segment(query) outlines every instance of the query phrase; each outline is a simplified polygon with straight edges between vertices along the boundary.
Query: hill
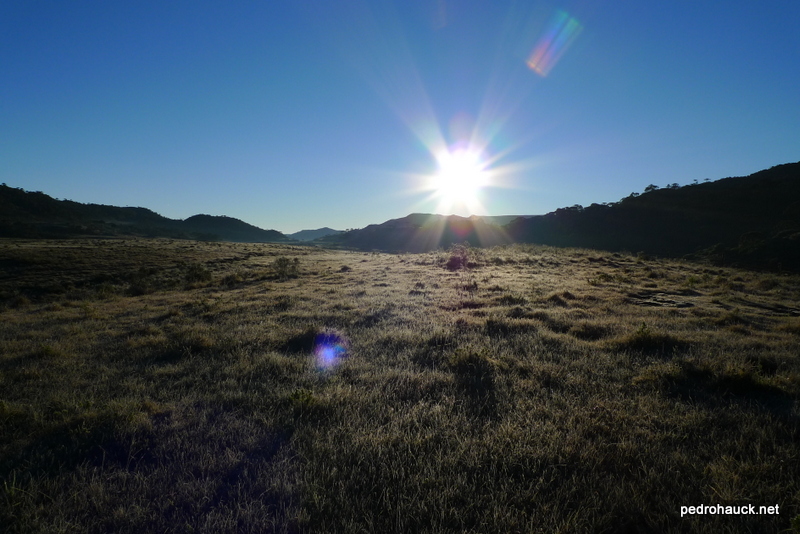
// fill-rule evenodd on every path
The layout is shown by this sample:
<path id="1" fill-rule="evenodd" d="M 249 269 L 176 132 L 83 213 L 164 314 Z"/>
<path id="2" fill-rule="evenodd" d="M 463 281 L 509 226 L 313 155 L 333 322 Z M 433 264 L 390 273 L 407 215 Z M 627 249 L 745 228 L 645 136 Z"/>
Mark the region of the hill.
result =
<path id="1" fill-rule="evenodd" d="M 79 236 L 130 236 L 161 237 L 242 242 L 282 242 L 287 240 L 286 236 L 274 230 L 264 230 L 234 218 L 222 216 L 197 215 L 184 220 L 169 219 L 143 207 L 122 207 L 94 204 L 84 204 L 68 200 L 57 200 L 41 192 L 29 192 L 2 184 L 0 188 L 0 237 L 49 238 L 63 238 Z"/>
<path id="2" fill-rule="evenodd" d="M 411 214 L 402 218 L 390 220 L 380 224 L 370 225 L 363 229 L 353 230 L 340 234 L 324 238 L 320 241 L 331 245 L 364 250 L 379 250 L 389 252 L 425 252 L 448 246 L 454 243 L 467 242 L 474 246 L 492 246 L 511 242 L 501 227 L 486 222 L 475 216 L 467 218 L 453 215 Z"/>
<path id="3" fill-rule="evenodd" d="M 313 230 L 303 230 L 290 234 L 286 234 L 289 238 L 300 241 L 311 241 L 331 235 L 342 233 L 342 231 L 332 229 L 328 227 L 325 227 Z"/>
<path id="4" fill-rule="evenodd" d="M 393 252 L 425 252 L 465 242 L 473 246 L 492 246 L 511 243 L 535 243 L 563 247 L 577 247 L 616 251 L 628 251 L 667 257 L 692 257 L 708 259 L 717 264 L 762 269 L 800 271 L 800 162 L 776 166 L 745 177 L 734 177 L 680 187 L 676 183 L 661 189 L 651 184 L 642 194 L 634 193 L 618 202 L 564 208 L 539 216 L 476 216 L 468 217 L 416 214 L 345 232 L 325 228 L 297 232 L 290 237 L 299 240 L 314 240 L 332 247 Z M 28 192 L 2 184 L 0 188 L 0 237 L 56 237 L 118 235 L 183 238 L 245 242 L 281 242 L 289 239 L 275 230 L 263 230 L 239 220 L 223 216 L 197 215 L 184 220 L 168 219 L 148 209 L 87 204 L 54 199 L 41 192 Z"/>
<path id="5" fill-rule="evenodd" d="M 800 270 L 800 162 L 778 166 L 743 177 L 735 177 L 680 187 L 675 185 L 662 189 L 650 185 L 643 194 L 632 194 L 617 203 L 563 208 L 542 216 L 516 220 L 504 228 L 515 242 L 527 242 L 566 247 L 580 247 L 619 251 L 625 250 L 670 257 L 690 255 L 707 257 L 719 263 L 761 268 Z"/>
<path id="6" fill-rule="evenodd" d="M 762 269 L 800 271 L 800 162 L 778 166 L 743 177 L 734 177 L 680 187 L 676 183 L 663 189 L 651 184 L 643 194 L 633 193 L 619 202 L 562 208 L 545 215 L 518 217 L 501 227 L 496 224 L 508 221 L 508 217 L 468 217 L 415 214 L 322 239 L 327 244 L 357 249 L 396 252 L 425 252 L 463 242 L 476 246 L 491 246 L 508 243 L 533 243 L 564 247 L 576 247 L 615 251 L 629 251 L 667 257 L 690 256 L 707 259 L 720 264 Z"/>
<path id="7" fill-rule="evenodd" d="M 190 217 L 183 221 L 183 227 L 188 231 L 198 234 L 220 235 L 225 241 L 240 242 L 273 242 L 286 241 L 287 237 L 278 231 L 272 230 L 264 230 L 244 222 L 238 219 L 225 216 L 214 216 L 202 214 Z"/>

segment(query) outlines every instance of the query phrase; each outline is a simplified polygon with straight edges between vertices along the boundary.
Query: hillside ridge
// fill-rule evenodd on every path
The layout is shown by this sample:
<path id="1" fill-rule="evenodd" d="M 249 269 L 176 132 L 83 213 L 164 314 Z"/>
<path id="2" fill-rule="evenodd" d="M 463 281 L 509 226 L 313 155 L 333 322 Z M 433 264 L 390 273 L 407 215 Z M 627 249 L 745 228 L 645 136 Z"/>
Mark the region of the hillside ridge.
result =
<path id="1" fill-rule="evenodd" d="M 306 230 L 287 236 L 274 230 L 264 230 L 235 218 L 200 214 L 181 220 L 168 219 L 146 208 L 83 204 L 67 200 L 57 200 L 41 192 L 29 192 L 2 184 L 0 188 L 0 237 L 23 237 L 27 238 L 122 235 L 244 242 L 284 242 L 296 239 L 331 247 L 386 252 L 425 252 L 461 243 L 485 247 L 515 243 L 524 243 L 630 252 L 657 256 L 701 258 L 717 264 L 761 269 L 800 271 L 800 162 L 779 165 L 742 177 L 732 177 L 681 186 L 672 184 L 662 188 L 651 184 L 641 193 L 633 193 L 617 202 L 560 208 L 543 216 L 461 216 L 417 213 L 343 232 L 330 229 Z"/>
<path id="2" fill-rule="evenodd" d="M 262 229 L 235 218 L 224 216 L 196 215 L 183 220 L 166 218 L 147 208 L 137 207 L 121 207 L 97 204 L 84 204 L 68 200 L 59 200 L 39 191 L 31 192 L 1 184 L 0 189 L 0 237 L 39 238 L 65 238 L 81 236 L 122 236 L 163 237 L 212 241 L 255 242 L 285 242 L 289 239 L 279 231 Z"/>
<path id="3" fill-rule="evenodd" d="M 544 215 L 518 217 L 503 226 L 488 224 L 480 218 L 421 214 L 417 213 L 323 239 L 328 245 L 365 250 L 379 250 L 393 252 L 424 252 L 465 242 L 473 246 L 492 246 L 510 243 L 527 243 L 641 253 L 658 256 L 702 258 L 721 265 L 735 265 L 760 269 L 800 271 L 800 162 L 779 165 L 742 177 L 732 177 L 681 186 L 674 184 L 661 188 L 650 184 L 643 193 L 633 193 L 617 202 L 561 208 Z"/>

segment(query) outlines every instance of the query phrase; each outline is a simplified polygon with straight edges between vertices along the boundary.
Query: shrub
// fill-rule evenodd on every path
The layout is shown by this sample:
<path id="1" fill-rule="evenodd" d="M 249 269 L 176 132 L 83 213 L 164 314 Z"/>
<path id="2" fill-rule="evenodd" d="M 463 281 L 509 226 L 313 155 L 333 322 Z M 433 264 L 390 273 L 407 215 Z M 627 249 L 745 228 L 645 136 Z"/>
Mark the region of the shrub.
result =
<path id="1" fill-rule="evenodd" d="M 271 264 L 276 277 L 283 280 L 297 277 L 299 273 L 299 259 L 297 258 L 290 259 L 284 256 L 280 256 Z"/>
<path id="2" fill-rule="evenodd" d="M 185 277 L 187 282 L 191 283 L 206 282 L 211 280 L 211 273 L 204 265 L 197 263 L 192 263 L 187 266 Z"/>
<path id="3" fill-rule="evenodd" d="M 453 244 L 450 249 L 450 256 L 445 266 L 449 270 L 454 271 L 468 268 L 469 258 L 469 251 L 468 247 L 462 244 Z"/>
<path id="4" fill-rule="evenodd" d="M 132 296 L 138 296 L 152 293 L 156 288 L 156 281 L 155 276 L 158 272 L 156 268 L 142 266 L 136 271 L 131 274 L 129 278 L 129 285 L 127 289 L 127 293 Z"/>

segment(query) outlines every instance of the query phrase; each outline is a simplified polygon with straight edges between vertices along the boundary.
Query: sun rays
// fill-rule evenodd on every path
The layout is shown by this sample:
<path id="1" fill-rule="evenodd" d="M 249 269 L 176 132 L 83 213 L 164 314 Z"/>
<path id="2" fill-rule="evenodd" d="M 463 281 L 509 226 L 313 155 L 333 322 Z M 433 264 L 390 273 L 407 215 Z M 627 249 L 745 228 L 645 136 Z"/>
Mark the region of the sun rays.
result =
<path id="1" fill-rule="evenodd" d="M 446 150 L 437 155 L 438 171 L 431 177 L 431 186 L 439 200 L 439 207 L 442 211 L 446 212 L 456 208 L 465 207 L 471 214 L 480 211 L 482 207 L 479 200 L 479 195 L 482 189 L 489 184 L 488 174 L 478 152 L 474 150 L 464 149 L 457 149 L 453 151 Z"/>
<path id="2" fill-rule="evenodd" d="M 329 25 L 335 18 L 331 7 L 323 2 L 312 2 L 314 19 L 346 62 L 359 73 L 376 94 L 413 136 L 424 151 L 419 160 L 409 161 L 405 171 L 380 169 L 381 175 L 402 176 L 407 186 L 395 188 L 393 196 L 416 197 L 408 209 L 412 212 L 433 212 L 445 215 L 473 216 L 510 211 L 510 199 L 494 193 L 493 189 L 523 189 L 522 182 L 530 179 L 524 174 L 539 163 L 528 156 L 525 160 L 513 159 L 518 149 L 530 143 L 530 133 L 525 139 L 506 126 L 535 82 L 521 77 L 521 73 L 537 72 L 544 79 L 580 33 L 582 25 L 564 11 L 557 11 L 546 27 L 535 24 L 512 24 L 507 33 L 498 37 L 497 66 L 484 89 L 483 97 L 463 104 L 458 96 L 463 88 L 453 85 L 449 94 L 434 90 L 426 83 L 427 61 L 420 62 L 419 46 L 408 39 L 408 31 L 421 31 L 405 25 L 400 8 L 390 2 L 371 3 L 355 0 L 345 9 L 353 24 L 345 27 Z M 435 29 L 449 24 L 444 4 L 440 2 Z M 531 11 L 521 18 L 538 19 L 540 15 Z M 514 51 L 521 47 L 531 51 L 521 57 Z"/>

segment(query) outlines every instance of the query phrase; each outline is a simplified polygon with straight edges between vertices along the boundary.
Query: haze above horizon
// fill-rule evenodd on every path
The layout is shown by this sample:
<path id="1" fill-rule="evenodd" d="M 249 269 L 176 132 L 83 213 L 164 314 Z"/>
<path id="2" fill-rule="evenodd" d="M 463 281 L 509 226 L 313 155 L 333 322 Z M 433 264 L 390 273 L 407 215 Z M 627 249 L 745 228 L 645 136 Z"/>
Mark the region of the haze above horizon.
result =
<path id="1" fill-rule="evenodd" d="M 800 43 L 798 3 L 731 1 L 722 9 L 705 2 L 495 1 L 414 0 L 407 2 L 348 0 L 334 3 L 318 1 L 219 3 L 205 2 L 6 2 L 0 6 L 0 182 L 80 202 L 147 207 L 167 217 L 183 219 L 198 213 L 232 216 L 260 227 L 289 233 L 312 228 L 357 228 L 418 212 L 493 215 L 544 213 L 565 206 L 617 200 L 647 186 L 744 175 L 800 158 Z"/>

